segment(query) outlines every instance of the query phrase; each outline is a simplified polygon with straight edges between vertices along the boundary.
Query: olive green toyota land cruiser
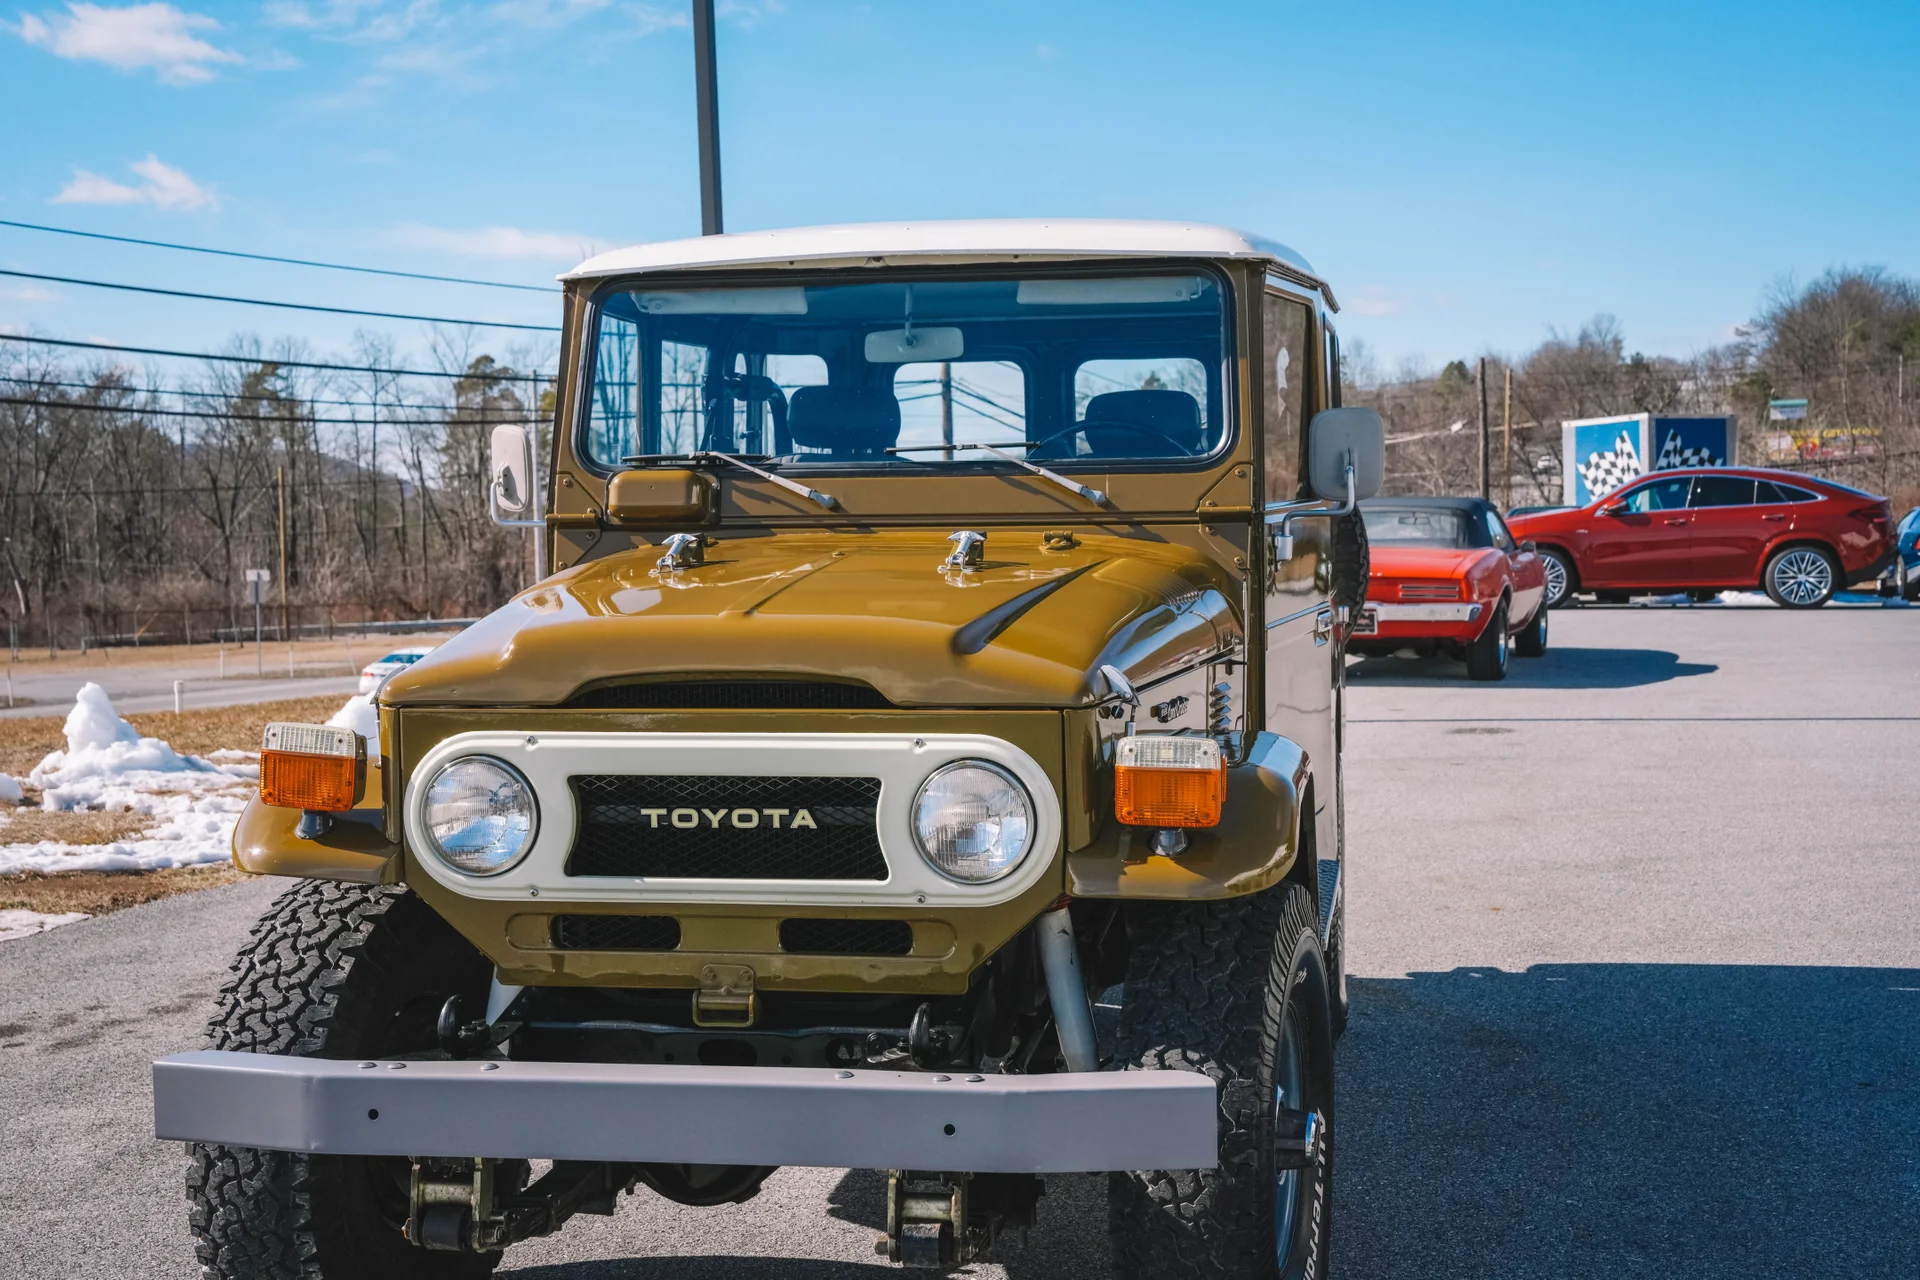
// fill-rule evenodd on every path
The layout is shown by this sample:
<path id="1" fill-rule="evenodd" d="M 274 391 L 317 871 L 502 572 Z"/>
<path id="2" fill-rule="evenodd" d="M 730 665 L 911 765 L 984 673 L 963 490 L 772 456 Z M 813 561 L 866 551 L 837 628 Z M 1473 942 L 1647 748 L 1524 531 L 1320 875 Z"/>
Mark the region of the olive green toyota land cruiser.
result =
<path id="1" fill-rule="evenodd" d="M 548 449 L 508 426 L 493 437 L 495 519 L 539 527 L 544 579 L 382 687 L 376 736 L 319 725 L 273 724 L 263 745 L 261 793 L 236 829 L 234 860 L 248 872 L 295 877 L 238 957 L 205 1048 L 155 1064 L 156 1133 L 190 1143 L 189 1218 L 209 1277 L 483 1277 L 510 1246 L 646 1187 L 688 1205 L 744 1202 L 782 1164 L 880 1170 L 888 1182 L 883 1255 L 909 1267 L 952 1268 L 1031 1225 L 1047 1174 L 1109 1172 L 1114 1265 L 1124 1277 L 1325 1275 L 1334 1120 L 1333 1050 L 1343 1024 L 1342 668 L 1348 616 L 1364 599 L 1368 556 L 1354 503 L 1380 487 L 1384 439 L 1375 413 L 1339 407 L 1333 293 L 1292 250 L 1218 228 L 1163 223 L 1004 221 L 834 227 L 720 236 L 609 252 L 566 276 L 561 388 Z"/>

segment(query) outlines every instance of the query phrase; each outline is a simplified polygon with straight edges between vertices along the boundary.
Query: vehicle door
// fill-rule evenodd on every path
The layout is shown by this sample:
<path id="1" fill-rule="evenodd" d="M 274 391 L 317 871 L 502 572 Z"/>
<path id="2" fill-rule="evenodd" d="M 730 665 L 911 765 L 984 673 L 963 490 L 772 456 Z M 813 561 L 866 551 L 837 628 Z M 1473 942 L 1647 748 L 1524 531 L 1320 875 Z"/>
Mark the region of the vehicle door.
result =
<path id="1" fill-rule="evenodd" d="M 1510 582 L 1513 594 L 1509 612 L 1510 623 L 1516 628 L 1533 617 L 1545 595 L 1545 566 L 1537 551 L 1531 549 L 1531 544 L 1518 544 L 1499 513 L 1487 508 L 1484 517 L 1493 546 L 1508 556 Z"/>
<path id="2" fill-rule="evenodd" d="M 1690 573 L 1691 550 L 1687 501 L 1691 485 L 1691 476 L 1649 478 L 1610 497 L 1597 508 L 1591 524 L 1586 563 L 1581 566 L 1584 585 L 1595 587 L 1661 588 L 1684 586 Z"/>
<path id="3" fill-rule="evenodd" d="M 1263 705 L 1266 729 L 1296 742 L 1308 754 L 1315 780 L 1314 803 L 1318 857 L 1331 860 L 1339 847 L 1338 769 L 1335 742 L 1335 687 L 1342 668 L 1341 643 L 1331 600 L 1331 520 L 1304 519 L 1293 524 L 1294 556 L 1287 561 L 1273 561 L 1270 541 L 1265 555 Z M 1301 485 L 1305 425 L 1324 394 L 1309 299 L 1270 284 L 1262 304 L 1261 423 L 1263 501 L 1314 504 Z"/>
<path id="4" fill-rule="evenodd" d="M 1760 560 L 1770 538 L 1778 531 L 1777 523 L 1763 519 L 1763 510 L 1755 503 L 1756 483 L 1753 478 L 1730 475 L 1696 475 L 1688 510 L 1695 584 L 1705 586 L 1749 586 L 1759 580 Z"/>

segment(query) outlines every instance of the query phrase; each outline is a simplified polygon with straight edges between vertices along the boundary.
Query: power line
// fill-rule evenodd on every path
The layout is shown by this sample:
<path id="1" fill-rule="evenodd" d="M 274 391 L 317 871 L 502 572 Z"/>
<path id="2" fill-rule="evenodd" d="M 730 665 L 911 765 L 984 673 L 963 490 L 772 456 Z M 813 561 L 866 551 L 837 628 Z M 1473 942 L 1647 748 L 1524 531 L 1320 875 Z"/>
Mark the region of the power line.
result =
<path id="1" fill-rule="evenodd" d="M 22 397 L 0 397 L 0 405 L 35 406 L 43 408 L 126 414 L 130 416 L 205 419 L 243 416 L 232 412 L 173 410 Z M 460 421 L 479 425 L 512 424 L 524 425 L 539 420 L 538 415 L 525 412 L 509 416 L 462 416 Z M 338 425 L 368 425 L 368 419 L 308 416 L 301 415 L 297 420 L 310 423 Z M 418 408 L 414 412 L 458 415 L 459 411 L 436 408 Z M 294 398 L 281 402 L 296 407 L 302 403 Z M 398 417 L 387 419 L 391 422 L 405 421 Z M 409 407 L 396 405 L 396 410 Z"/>
<path id="2" fill-rule="evenodd" d="M 457 380 L 478 377 L 488 381 L 545 383 L 555 381 L 554 375 L 490 374 L 476 375 L 467 371 L 421 370 L 399 369 L 259 357 L 224 355 L 130 346 L 87 341 L 0 334 L 0 342 L 15 342 L 29 344 L 242 364 L 402 377 L 447 378 Z"/>
<path id="3" fill-rule="evenodd" d="M 428 316 L 403 313 L 396 313 L 220 295 L 0 269 L 0 276 L 169 297 L 312 312 L 462 326 L 472 326 L 546 332 L 560 332 L 558 326 Z"/>
<path id="4" fill-rule="evenodd" d="M 253 401 L 270 402 L 283 402 L 335 407 L 366 408 L 376 410 L 437 410 L 445 406 L 410 404 L 396 398 L 382 401 L 215 392 L 172 388 L 131 386 L 32 378 L 0 374 L 0 381 L 35 388 L 58 388 L 70 390 L 105 392 L 119 391 L 138 396 L 164 395 L 227 402 Z"/>
<path id="5" fill-rule="evenodd" d="M 409 279 L 547 293 L 559 292 L 551 286 L 540 286 L 374 268 L 171 243 L 0 219 L 0 226 L 107 241 L 234 258 Z"/>

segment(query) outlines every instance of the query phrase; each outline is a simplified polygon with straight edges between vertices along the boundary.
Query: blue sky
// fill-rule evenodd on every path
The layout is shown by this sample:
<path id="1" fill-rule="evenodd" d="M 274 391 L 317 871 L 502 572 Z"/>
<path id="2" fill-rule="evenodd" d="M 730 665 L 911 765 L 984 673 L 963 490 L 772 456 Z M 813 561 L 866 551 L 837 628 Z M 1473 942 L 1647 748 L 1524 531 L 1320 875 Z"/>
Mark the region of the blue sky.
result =
<path id="1" fill-rule="evenodd" d="M 1290 242 L 1323 270 L 1348 306 L 1342 332 L 1365 339 L 1385 366 L 1523 349 L 1600 311 L 1619 317 L 1630 349 L 1680 355 L 1726 339 L 1784 275 L 1806 279 L 1835 264 L 1876 264 L 1920 276 L 1920 4 L 1904 3 L 1456 4 L 839 3 L 834 0 L 721 0 L 720 75 L 729 228 L 940 216 L 1148 216 L 1224 222 Z M 671 0 L 280 0 L 264 5 L 109 2 L 0 9 L 0 111 L 6 122 L 0 218 L 413 270 L 541 283 L 590 249 L 699 231 L 688 8 Z M 531 294 L 395 282 L 76 241 L 0 227 L 0 267 L 436 315 L 552 322 L 552 300 Z M 0 329 L 155 345 L 222 346 L 236 331 L 302 338 L 318 352 L 343 352 L 360 323 L 411 353 L 425 349 L 422 327 L 143 298 L 0 278 Z"/>

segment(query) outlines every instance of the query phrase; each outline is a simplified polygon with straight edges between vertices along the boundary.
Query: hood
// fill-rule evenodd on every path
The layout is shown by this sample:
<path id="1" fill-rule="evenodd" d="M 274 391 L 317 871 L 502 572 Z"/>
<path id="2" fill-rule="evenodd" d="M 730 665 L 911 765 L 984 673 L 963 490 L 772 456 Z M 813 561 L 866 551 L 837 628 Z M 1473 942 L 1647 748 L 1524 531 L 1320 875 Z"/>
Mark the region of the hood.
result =
<path id="1" fill-rule="evenodd" d="M 578 565 L 526 591 L 388 682 L 380 700 L 391 705 L 558 705 L 585 685 L 652 676 L 830 678 L 866 682 L 898 706 L 1076 706 L 1108 696 L 1098 667 L 1111 663 L 1139 684 L 1238 642 L 1237 583 L 1190 548 L 1126 538 L 1088 537 L 1068 551 L 1042 551 L 1034 533 L 994 531 L 979 570 L 961 574 L 940 568 L 949 548 L 943 533 L 724 537 L 707 551 L 707 563 L 677 572 L 657 571 L 660 548 L 642 547 Z"/>
<path id="2" fill-rule="evenodd" d="M 1371 576 L 1391 578 L 1457 578 L 1465 576 L 1478 561 L 1501 554 L 1493 548 L 1462 549 L 1441 547 L 1385 546 L 1376 544 L 1369 548 Z"/>

